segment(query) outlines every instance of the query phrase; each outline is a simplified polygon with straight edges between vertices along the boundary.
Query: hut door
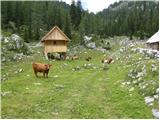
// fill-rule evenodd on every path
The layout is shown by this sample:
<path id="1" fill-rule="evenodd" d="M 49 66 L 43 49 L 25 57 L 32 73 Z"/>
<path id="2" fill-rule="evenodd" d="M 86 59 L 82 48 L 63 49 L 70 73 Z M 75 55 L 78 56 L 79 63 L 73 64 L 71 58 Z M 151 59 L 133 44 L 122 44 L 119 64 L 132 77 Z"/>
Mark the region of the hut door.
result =
<path id="1" fill-rule="evenodd" d="M 57 44 L 56 41 L 53 41 L 53 45 L 56 45 Z"/>

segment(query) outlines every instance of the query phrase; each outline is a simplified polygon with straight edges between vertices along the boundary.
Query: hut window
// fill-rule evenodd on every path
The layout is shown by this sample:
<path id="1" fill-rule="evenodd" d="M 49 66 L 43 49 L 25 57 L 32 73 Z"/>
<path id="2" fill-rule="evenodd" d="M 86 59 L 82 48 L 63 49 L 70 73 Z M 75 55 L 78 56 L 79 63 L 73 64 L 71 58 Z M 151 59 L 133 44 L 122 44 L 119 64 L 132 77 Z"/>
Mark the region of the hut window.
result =
<path id="1" fill-rule="evenodd" d="M 56 41 L 54 41 L 53 44 L 56 45 Z"/>

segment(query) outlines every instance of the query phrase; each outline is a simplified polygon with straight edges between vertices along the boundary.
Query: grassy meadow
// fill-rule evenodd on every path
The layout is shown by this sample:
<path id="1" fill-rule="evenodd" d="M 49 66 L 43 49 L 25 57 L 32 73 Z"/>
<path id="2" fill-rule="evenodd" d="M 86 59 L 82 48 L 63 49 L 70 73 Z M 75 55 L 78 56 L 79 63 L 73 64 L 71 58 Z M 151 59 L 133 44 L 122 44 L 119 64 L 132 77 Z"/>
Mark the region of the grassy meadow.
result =
<path id="1" fill-rule="evenodd" d="M 45 60 L 42 54 L 42 48 L 33 48 L 34 52 L 30 57 L 26 57 L 22 61 L 18 62 L 9 62 L 2 65 L 2 76 L 8 74 L 7 80 L 1 82 L 1 91 L 6 93 L 1 99 L 2 106 L 1 113 L 1 118 L 36 118 L 40 119 L 67 118 L 108 118 L 138 118 L 151 119 L 153 118 L 151 108 L 146 105 L 143 97 L 137 88 L 133 92 L 129 92 L 127 87 L 123 87 L 121 83 L 127 79 L 127 75 L 130 69 L 136 67 L 131 65 L 137 62 L 139 57 L 143 58 L 141 61 L 149 68 L 153 62 L 158 65 L 158 60 L 152 59 L 145 60 L 143 55 L 137 53 L 133 53 L 129 50 L 127 50 L 120 55 L 118 60 L 116 54 L 114 56 L 114 62 L 106 67 L 109 69 L 103 70 L 103 66 L 101 60 L 105 55 L 101 52 L 96 50 L 82 49 L 77 52 L 77 55 L 81 58 L 75 61 L 67 60 L 63 61 Z M 42 74 L 37 74 L 40 76 L 36 78 L 33 72 L 31 65 L 33 61 L 53 64 L 49 72 L 49 78 L 44 78 Z M 148 80 L 152 79 L 158 81 L 158 72 L 153 74 L 147 68 L 147 75 L 144 80 Z M 108 52 L 107 56 L 116 53 L 116 51 L 120 49 L 120 46 L 116 45 Z M 89 62 L 85 61 L 86 56 L 92 56 L 92 60 Z M 83 64 L 90 64 L 94 67 L 89 68 L 85 68 Z M 23 69 L 22 72 L 15 73 L 19 69 Z M 78 66 L 80 68 L 78 71 L 73 69 Z M 154 106 L 157 106 L 157 103 L 154 103 Z"/>

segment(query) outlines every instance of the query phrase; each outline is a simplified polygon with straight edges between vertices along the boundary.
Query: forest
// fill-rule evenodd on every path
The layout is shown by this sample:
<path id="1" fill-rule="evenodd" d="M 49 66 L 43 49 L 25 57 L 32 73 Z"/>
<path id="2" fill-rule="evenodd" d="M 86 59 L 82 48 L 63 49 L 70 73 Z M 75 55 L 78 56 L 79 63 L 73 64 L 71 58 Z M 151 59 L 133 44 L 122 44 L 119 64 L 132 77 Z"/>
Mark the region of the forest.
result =
<path id="1" fill-rule="evenodd" d="M 159 22 L 158 17 L 159 19 L 159 3 L 155 1 L 124 1 L 116 2 L 112 4 L 107 8 L 95 14 L 91 12 L 90 14 L 87 10 L 84 10 L 80 0 L 76 2 L 73 0 L 71 5 L 66 4 L 65 2 L 59 1 L 1 1 L 1 13 L 2 29 L 2 33 L 16 33 L 20 35 L 26 42 L 38 41 L 55 25 L 59 26 L 72 41 L 72 43 L 81 43 L 83 35 L 92 35 L 90 34 L 98 35 L 102 38 L 108 37 L 125 35 L 130 37 L 131 40 L 133 35 L 142 39 L 147 38 L 153 35 L 158 30 Z"/>

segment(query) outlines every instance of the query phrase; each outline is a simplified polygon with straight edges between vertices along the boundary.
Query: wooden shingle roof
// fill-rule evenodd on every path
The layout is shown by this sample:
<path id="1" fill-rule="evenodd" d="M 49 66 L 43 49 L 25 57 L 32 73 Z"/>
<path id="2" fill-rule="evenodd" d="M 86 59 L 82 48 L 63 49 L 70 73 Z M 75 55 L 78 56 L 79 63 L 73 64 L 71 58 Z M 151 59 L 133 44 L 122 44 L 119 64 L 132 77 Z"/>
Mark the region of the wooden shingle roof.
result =
<path id="1" fill-rule="evenodd" d="M 62 40 L 69 41 L 70 40 L 63 32 L 58 26 L 54 26 L 41 40 L 41 42 L 43 42 L 47 40 Z"/>

